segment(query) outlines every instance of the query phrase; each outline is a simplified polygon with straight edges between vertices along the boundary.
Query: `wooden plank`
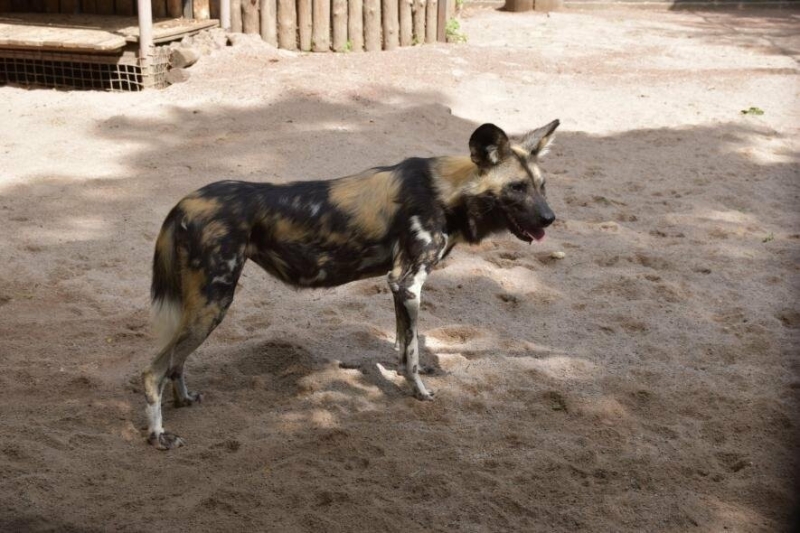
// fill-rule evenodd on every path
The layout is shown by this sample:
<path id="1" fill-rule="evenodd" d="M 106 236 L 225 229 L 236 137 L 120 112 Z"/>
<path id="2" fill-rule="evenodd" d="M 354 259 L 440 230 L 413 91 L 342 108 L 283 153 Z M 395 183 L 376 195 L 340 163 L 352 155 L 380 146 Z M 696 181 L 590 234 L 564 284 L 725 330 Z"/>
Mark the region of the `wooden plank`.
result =
<path id="1" fill-rule="evenodd" d="M 206 20 L 210 19 L 210 11 L 209 0 L 192 0 L 193 18 L 200 20 Z"/>
<path id="2" fill-rule="evenodd" d="M 412 8 L 413 0 L 399 0 L 399 26 L 400 46 L 410 46 L 412 43 L 412 29 L 413 25 L 412 20 Z"/>
<path id="3" fill-rule="evenodd" d="M 278 46 L 277 35 L 277 5 L 276 0 L 261 0 L 260 21 L 260 32 L 263 40 L 273 46 Z"/>
<path id="4" fill-rule="evenodd" d="M 207 20 L 201 21 L 197 20 L 175 19 L 164 19 L 153 24 L 153 41 L 157 43 L 173 40 L 181 36 L 197 32 L 206 29 L 218 26 L 218 21 L 214 20 Z M 122 26 L 118 27 L 115 31 L 116 34 L 121 35 L 129 42 L 138 42 L 139 29 L 138 24 L 131 24 L 126 27 Z M 123 21 L 129 21 L 130 19 L 113 17 Z"/>
<path id="5" fill-rule="evenodd" d="M 298 27 L 300 50 L 305 51 L 311 51 L 312 35 L 312 0 L 298 0 L 297 5 L 297 13 Z"/>
<path id="6" fill-rule="evenodd" d="M 221 18 L 220 0 L 210 0 L 209 4 L 210 14 L 210 18 L 218 20 Z"/>
<path id="7" fill-rule="evenodd" d="M 348 37 L 347 36 L 347 22 L 348 15 L 347 0 L 332 0 L 332 49 L 337 52 L 342 52 L 346 50 Z"/>
<path id="8" fill-rule="evenodd" d="M 366 51 L 380 51 L 382 46 L 381 39 L 381 0 L 364 0 L 364 21 L 365 47 Z"/>
<path id="9" fill-rule="evenodd" d="M 398 0 L 382 0 L 383 39 L 383 45 L 385 50 L 392 50 L 397 48 L 399 44 L 398 23 Z"/>
<path id="10" fill-rule="evenodd" d="M 448 11 L 448 7 L 452 0 L 439 0 L 437 18 L 437 40 L 440 42 L 446 42 L 446 27 Z"/>
<path id="11" fill-rule="evenodd" d="M 427 0 L 426 11 L 426 18 L 425 43 L 436 43 L 437 34 L 438 0 Z"/>
<path id="12" fill-rule="evenodd" d="M 111 52 L 125 48 L 126 42 L 123 37 L 105 30 L 75 27 L 64 27 L 48 26 L 41 23 L 35 24 L 33 20 L 25 20 L 11 19 L 8 23 L 0 21 L 0 46 L 30 50 L 60 50 L 78 52 Z"/>
<path id="13" fill-rule="evenodd" d="M 312 50 L 315 52 L 326 52 L 330 51 L 330 21 L 331 17 L 330 12 L 331 5 L 329 0 L 312 0 L 312 7 L 313 11 L 312 16 Z"/>
<path id="14" fill-rule="evenodd" d="M 363 51 L 364 38 L 363 27 L 363 0 L 349 0 L 348 5 L 348 37 L 351 44 L 351 51 Z"/>
<path id="15" fill-rule="evenodd" d="M 242 17 L 243 33 L 250 34 L 260 34 L 260 19 L 258 11 L 258 0 L 242 0 Z M 196 2 L 199 0 L 193 0 Z"/>
<path id="16" fill-rule="evenodd" d="M 11 12 L 11 0 L 0 0 L 0 13 L 7 13 Z"/>
<path id="17" fill-rule="evenodd" d="M 242 9 L 241 0 L 231 0 L 231 31 L 235 33 L 242 33 Z"/>
<path id="18" fill-rule="evenodd" d="M 44 12 L 49 13 L 59 13 L 59 0 L 45 0 L 44 5 Z M 2 7 L 2 3 L 0 3 L 0 11 L 3 11 Z"/>
<path id="19" fill-rule="evenodd" d="M 167 0 L 167 15 L 172 18 L 177 18 L 182 17 L 183 13 L 183 7 L 182 0 Z M 98 2 L 101 0 L 97 0 Z"/>
<path id="20" fill-rule="evenodd" d="M 280 48 L 291 50 L 296 50 L 297 46 L 297 18 L 296 5 L 294 0 L 278 0 L 277 8 L 278 22 L 278 44 Z"/>
<path id="21" fill-rule="evenodd" d="M 413 41 L 415 45 L 423 43 L 425 40 L 425 25 L 426 9 L 425 11 L 426 0 L 414 0 L 413 11 Z"/>
<path id="22" fill-rule="evenodd" d="M 115 0 L 115 14 L 125 16 L 132 16 L 134 13 L 133 4 L 133 0 Z M 61 0 L 62 9 L 65 1 L 75 1 L 73 0 Z"/>

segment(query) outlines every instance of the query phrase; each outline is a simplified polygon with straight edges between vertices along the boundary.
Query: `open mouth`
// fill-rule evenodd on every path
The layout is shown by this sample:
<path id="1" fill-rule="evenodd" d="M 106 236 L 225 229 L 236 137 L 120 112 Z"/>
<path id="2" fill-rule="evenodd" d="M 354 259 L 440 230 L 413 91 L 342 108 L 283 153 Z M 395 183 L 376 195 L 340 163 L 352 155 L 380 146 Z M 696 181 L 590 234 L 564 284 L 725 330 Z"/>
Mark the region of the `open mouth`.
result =
<path id="1" fill-rule="evenodd" d="M 511 215 L 507 213 L 507 218 L 510 223 L 509 228 L 514 235 L 521 240 L 530 243 L 534 240 L 539 241 L 543 240 L 545 237 L 545 230 L 542 228 L 537 228 L 529 230 L 525 230 Z"/>

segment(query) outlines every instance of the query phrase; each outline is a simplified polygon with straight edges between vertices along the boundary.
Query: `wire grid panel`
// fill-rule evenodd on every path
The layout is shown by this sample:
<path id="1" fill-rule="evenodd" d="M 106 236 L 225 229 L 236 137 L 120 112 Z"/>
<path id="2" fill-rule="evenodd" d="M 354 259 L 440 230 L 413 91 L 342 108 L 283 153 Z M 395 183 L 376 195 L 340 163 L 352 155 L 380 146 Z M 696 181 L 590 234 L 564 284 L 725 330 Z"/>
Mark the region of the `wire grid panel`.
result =
<path id="1" fill-rule="evenodd" d="M 166 86 L 166 72 L 168 67 L 169 55 L 161 50 L 154 51 L 151 72 L 144 73 L 134 54 L 127 54 L 110 56 L 79 54 L 55 53 L 0 49 L 0 83 L 10 83 L 22 85 L 64 89 L 103 90 L 114 91 L 139 91 L 146 87 L 162 88 Z"/>

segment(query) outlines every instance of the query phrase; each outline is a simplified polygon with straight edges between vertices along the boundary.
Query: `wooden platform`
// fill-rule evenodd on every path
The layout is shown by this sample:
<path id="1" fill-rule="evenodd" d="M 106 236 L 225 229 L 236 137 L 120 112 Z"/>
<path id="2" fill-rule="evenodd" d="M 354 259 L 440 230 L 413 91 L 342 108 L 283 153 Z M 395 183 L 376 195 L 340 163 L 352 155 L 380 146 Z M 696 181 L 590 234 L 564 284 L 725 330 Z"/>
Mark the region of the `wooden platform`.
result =
<path id="1" fill-rule="evenodd" d="M 137 43 L 139 34 L 137 17 L 24 13 L 0 14 L 0 48 L 23 50 L 33 50 L 90 53 L 115 53 L 122 49 L 129 43 Z M 161 43 L 179 39 L 186 35 L 190 35 L 205 29 L 218 26 L 218 20 L 198 20 L 182 19 L 162 19 L 154 21 L 153 31 L 154 43 Z"/>

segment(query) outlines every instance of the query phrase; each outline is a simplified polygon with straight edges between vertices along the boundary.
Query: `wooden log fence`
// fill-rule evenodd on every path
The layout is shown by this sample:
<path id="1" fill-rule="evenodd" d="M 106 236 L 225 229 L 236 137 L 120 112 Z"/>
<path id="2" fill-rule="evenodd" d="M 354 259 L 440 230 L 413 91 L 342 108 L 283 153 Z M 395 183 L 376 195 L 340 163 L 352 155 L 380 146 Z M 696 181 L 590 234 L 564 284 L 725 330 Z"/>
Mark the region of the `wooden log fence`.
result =
<path id="1" fill-rule="evenodd" d="M 229 17 L 230 31 L 238 33 L 259 34 L 264 41 L 282 49 L 321 52 L 350 52 L 388 50 L 419 44 L 446 40 L 444 24 L 452 15 L 455 0 L 150 0 L 152 17 L 156 19 L 185 17 L 198 19 L 223 18 Z M 139 12 L 138 0 L 58 0 L 24 1 L 0 0 L 0 11 L 38 11 L 50 13 L 75 13 L 132 16 Z"/>

